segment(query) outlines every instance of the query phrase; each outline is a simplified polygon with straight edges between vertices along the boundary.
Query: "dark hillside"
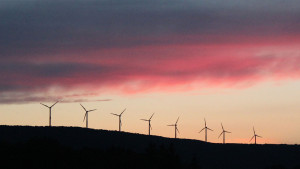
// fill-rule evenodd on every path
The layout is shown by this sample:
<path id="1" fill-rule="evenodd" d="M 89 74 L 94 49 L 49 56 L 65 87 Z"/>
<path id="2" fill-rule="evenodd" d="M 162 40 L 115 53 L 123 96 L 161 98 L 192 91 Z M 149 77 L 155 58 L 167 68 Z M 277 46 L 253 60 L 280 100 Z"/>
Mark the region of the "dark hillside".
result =
<path id="1" fill-rule="evenodd" d="M 5 168 L 83 168 L 126 168 L 131 169 L 170 168 L 174 169 L 179 168 L 226 169 L 261 169 L 274 168 L 299 169 L 300 163 L 300 146 L 296 145 L 272 145 L 222 144 L 205 143 L 201 141 L 185 139 L 175 139 L 122 132 L 88 129 L 76 127 L 41 127 L 19 126 L 0 126 L 0 150 L 2 155 L 1 164 Z"/>

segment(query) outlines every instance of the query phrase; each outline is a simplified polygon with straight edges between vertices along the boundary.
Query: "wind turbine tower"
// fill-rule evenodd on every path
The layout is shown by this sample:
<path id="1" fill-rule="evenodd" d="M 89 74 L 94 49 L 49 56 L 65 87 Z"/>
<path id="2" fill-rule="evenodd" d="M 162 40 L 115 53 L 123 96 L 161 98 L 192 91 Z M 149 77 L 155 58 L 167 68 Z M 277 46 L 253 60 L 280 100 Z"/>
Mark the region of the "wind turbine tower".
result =
<path id="1" fill-rule="evenodd" d="M 90 110 L 86 110 L 84 106 L 81 104 L 80 104 L 84 110 L 85 111 L 85 115 L 83 121 L 86 120 L 86 128 L 88 128 L 88 113 L 96 110 L 97 109 Z"/>
<path id="2" fill-rule="evenodd" d="M 221 122 L 222 131 L 218 138 L 220 138 L 220 137 L 223 133 L 223 144 L 225 144 L 225 133 L 232 133 L 230 132 L 225 130 Z"/>
<path id="3" fill-rule="evenodd" d="M 177 127 L 177 122 L 178 124 L 179 116 L 175 124 L 169 125 L 167 126 L 174 126 L 175 128 L 175 138 L 177 138 L 177 131 L 179 134 L 179 131 Z"/>
<path id="4" fill-rule="evenodd" d="M 121 131 L 122 121 L 121 122 L 121 117 L 124 112 L 125 112 L 126 108 L 121 112 L 121 114 L 117 114 L 111 113 L 111 114 L 119 117 L 119 131 Z"/>
<path id="5" fill-rule="evenodd" d="M 198 132 L 201 133 L 204 129 L 205 131 L 205 142 L 207 142 L 207 130 L 214 131 L 212 129 L 208 128 L 206 123 L 206 119 L 204 119 L 205 123 L 205 127 Z"/>
<path id="6" fill-rule="evenodd" d="M 142 119 L 140 120 L 147 121 L 148 121 L 149 129 L 149 136 L 150 134 L 150 130 L 152 130 L 151 124 L 151 120 L 154 114 L 154 112 L 151 117 L 147 120 L 148 119 Z"/>
<path id="7" fill-rule="evenodd" d="M 40 103 L 40 104 L 48 108 L 49 108 L 49 127 L 51 127 L 51 110 L 53 106 L 59 102 L 58 100 L 57 103 L 56 101 L 53 105 L 49 106 L 45 105 L 46 104 Z"/>

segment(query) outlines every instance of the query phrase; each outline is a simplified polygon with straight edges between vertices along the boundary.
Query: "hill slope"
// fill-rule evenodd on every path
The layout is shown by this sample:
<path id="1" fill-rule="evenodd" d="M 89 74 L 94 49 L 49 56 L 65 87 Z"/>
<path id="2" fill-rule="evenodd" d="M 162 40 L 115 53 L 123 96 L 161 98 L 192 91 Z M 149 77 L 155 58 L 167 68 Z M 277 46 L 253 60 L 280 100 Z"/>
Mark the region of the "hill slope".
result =
<path id="1" fill-rule="evenodd" d="M 128 168 L 132 169 L 137 168 L 173 168 L 192 168 L 215 169 L 262 169 L 273 166 L 289 168 L 299 168 L 300 160 L 300 146 L 294 145 L 272 145 L 220 144 L 206 143 L 197 140 L 181 139 L 175 139 L 121 132 L 89 129 L 74 127 L 41 127 L 19 126 L 0 126 L 0 150 L 6 157 L 1 159 L 1 164 L 5 164 L 6 168 Z"/>

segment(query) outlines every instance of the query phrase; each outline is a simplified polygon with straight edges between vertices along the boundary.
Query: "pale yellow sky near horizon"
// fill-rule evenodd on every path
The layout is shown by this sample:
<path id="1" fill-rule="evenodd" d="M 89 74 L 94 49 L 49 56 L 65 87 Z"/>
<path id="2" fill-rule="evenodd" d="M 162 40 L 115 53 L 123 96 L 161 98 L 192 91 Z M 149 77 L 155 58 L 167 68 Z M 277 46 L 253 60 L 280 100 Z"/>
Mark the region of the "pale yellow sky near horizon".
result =
<path id="1" fill-rule="evenodd" d="M 252 127 L 254 126 L 258 135 L 260 135 L 264 138 L 258 138 L 258 143 L 293 144 L 300 144 L 300 105 L 298 100 L 300 95 L 300 80 L 286 80 L 279 83 L 272 81 L 262 82 L 255 85 L 242 88 L 210 88 L 199 90 L 172 92 L 153 92 L 146 94 L 104 94 L 100 98 L 109 98 L 113 101 L 99 102 L 91 102 L 81 103 L 88 109 L 98 109 L 89 113 L 89 128 L 111 130 L 118 130 L 118 118 L 109 113 L 119 113 L 125 108 L 127 108 L 122 118 L 123 123 L 122 130 L 127 132 L 147 134 L 148 126 L 146 122 L 139 120 L 143 118 L 148 118 L 154 113 L 152 124 L 153 129 L 151 134 L 167 137 L 174 137 L 174 128 L 166 125 L 175 123 L 178 116 L 180 116 L 178 124 L 179 133 L 177 137 L 182 138 L 204 140 L 204 132 L 198 133 L 204 126 L 204 118 L 206 118 L 208 127 L 214 130 L 213 132 L 208 132 L 208 141 L 216 143 L 222 143 L 222 138 L 217 139 L 221 131 L 221 121 L 225 129 L 233 133 L 226 135 L 226 142 L 231 143 L 248 143 L 253 134 Z M 49 110 L 38 103 L 31 103 L 29 104 L 4 104 L 0 105 L 0 125 L 15 125 L 48 126 Z M 83 122 L 84 112 L 79 103 L 59 103 L 53 107 L 52 114 L 52 126 L 72 126 L 85 127 L 85 122 Z M 49 105 L 54 103 L 45 103 Z"/>

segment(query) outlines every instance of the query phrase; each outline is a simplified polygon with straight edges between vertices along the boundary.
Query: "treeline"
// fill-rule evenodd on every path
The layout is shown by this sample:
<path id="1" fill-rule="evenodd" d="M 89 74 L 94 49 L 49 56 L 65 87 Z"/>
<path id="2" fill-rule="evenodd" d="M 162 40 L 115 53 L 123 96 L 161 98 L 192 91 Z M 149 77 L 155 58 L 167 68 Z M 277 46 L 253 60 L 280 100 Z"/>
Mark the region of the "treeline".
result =
<path id="1" fill-rule="evenodd" d="M 106 149 L 88 148 L 82 148 L 76 149 L 61 145 L 60 143 L 52 139 L 47 138 L 39 139 L 32 139 L 24 143 L 16 143 L 0 142 L 1 158 L 1 168 L 10 169 L 201 169 L 201 163 L 198 162 L 196 157 L 191 158 L 188 163 L 183 163 L 172 144 L 168 145 L 160 144 L 162 145 L 150 144 L 144 152 L 136 152 L 131 150 L 118 147 L 110 147 Z M 288 169 L 281 165 L 271 165 L 260 169 Z M 300 166 L 296 166 L 290 169 L 300 169 Z"/>
<path id="2" fill-rule="evenodd" d="M 170 168 L 174 169 L 189 168 L 199 168 L 196 163 L 192 164 L 189 166 L 182 166 L 181 161 L 179 157 L 172 146 L 167 147 L 163 145 L 158 146 L 154 145 L 149 145 L 149 146 L 144 153 L 138 153 L 127 149 L 116 147 L 111 147 L 106 149 L 84 148 L 76 149 L 64 146 L 54 140 L 45 138 L 46 139 L 34 139 L 24 143 L 14 143 L 0 142 L 1 158 L 1 168 L 10 169 L 69 169 L 111 169 L 165 169 Z"/>
<path id="3" fill-rule="evenodd" d="M 7 169 L 48 169 L 46 168 L 57 169 L 63 168 L 82 169 L 96 168 L 103 169 L 189 169 L 300 169 L 300 145 L 272 145 L 234 144 L 220 144 L 206 143 L 197 140 L 181 139 L 176 139 L 121 132 L 68 127 L 42 127 L 20 126 L 0 126 L 0 168 Z"/>

